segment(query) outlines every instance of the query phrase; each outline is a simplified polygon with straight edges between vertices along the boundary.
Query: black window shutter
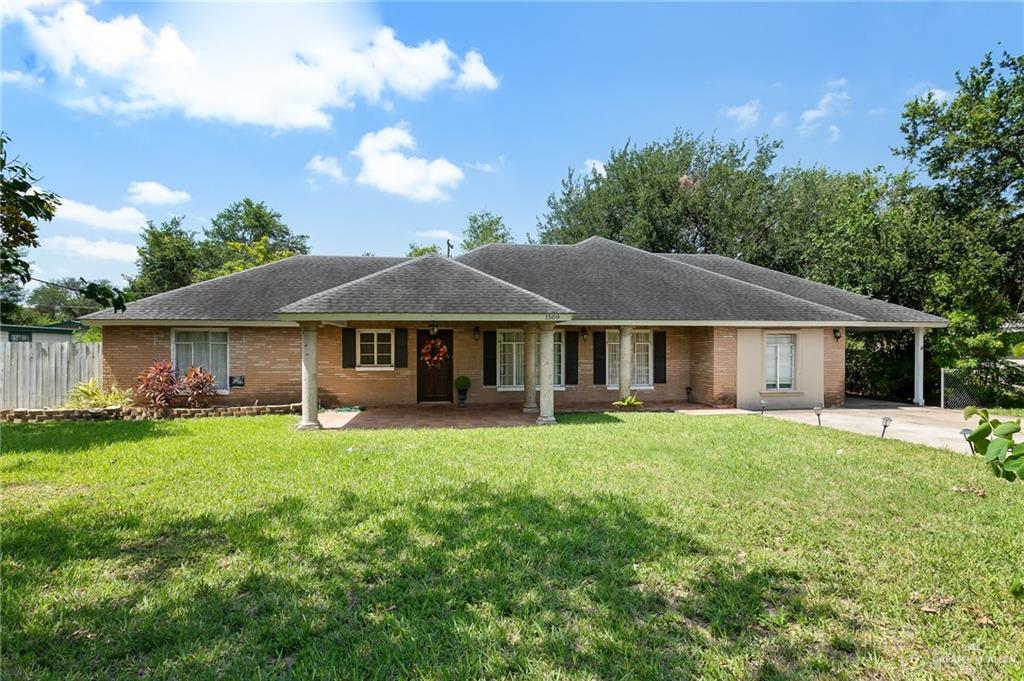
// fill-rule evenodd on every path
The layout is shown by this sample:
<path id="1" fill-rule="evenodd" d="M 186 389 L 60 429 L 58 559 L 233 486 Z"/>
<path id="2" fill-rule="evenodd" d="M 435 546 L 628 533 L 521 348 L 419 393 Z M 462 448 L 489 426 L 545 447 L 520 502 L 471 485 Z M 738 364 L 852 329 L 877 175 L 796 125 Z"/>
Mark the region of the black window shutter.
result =
<path id="1" fill-rule="evenodd" d="M 495 386 L 497 382 L 497 331 L 483 331 L 483 384 L 486 386 Z"/>
<path id="2" fill-rule="evenodd" d="M 595 385 L 601 385 L 606 384 L 606 352 L 605 341 L 606 335 L 604 331 L 596 331 L 592 334 L 593 342 L 593 381 Z"/>
<path id="3" fill-rule="evenodd" d="M 653 347 L 654 357 L 653 361 L 654 381 L 655 384 L 663 384 L 667 382 L 666 377 L 666 333 L 663 331 L 655 331 L 653 334 Z"/>
<path id="4" fill-rule="evenodd" d="M 356 344 L 355 329 L 351 328 L 342 328 L 342 364 L 343 368 L 354 368 L 356 365 Z"/>
<path id="5" fill-rule="evenodd" d="M 575 331 L 569 331 L 565 333 L 565 375 L 564 379 L 566 385 L 578 385 L 578 349 L 579 333 Z"/>
<path id="6" fill-rule="evenodd" d="M 394 363 L 396 368 L 408 368 L 408 328 L 396 328 L 394 331 Z"/>

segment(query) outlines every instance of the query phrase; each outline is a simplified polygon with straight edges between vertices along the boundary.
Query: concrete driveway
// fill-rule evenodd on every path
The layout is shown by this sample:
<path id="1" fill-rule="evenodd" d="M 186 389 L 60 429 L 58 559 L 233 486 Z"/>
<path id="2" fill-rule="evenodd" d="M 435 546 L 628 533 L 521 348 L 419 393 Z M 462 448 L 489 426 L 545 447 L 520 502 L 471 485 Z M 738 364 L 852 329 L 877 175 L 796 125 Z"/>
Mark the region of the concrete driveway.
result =
<path id="1" fill-rule="evenodd" d="M 898 403 L 850 398 L 845 408 L 824 409 L 821 419 L 822 426 L 840 429 L 867 435 L 880 436 L 882 429 L 881 420 L 885 415 L 893 419 L 886 432 L 886 437 L 967 453 L 970 449 L 959 432 L 966 427 L 973 427 L 973 422 L 964 421 L 961 411 L 928 407 L 920 407 Z M 764 416 L 815 425 L 818 421 L 812 409 L 767 411 Z"/>

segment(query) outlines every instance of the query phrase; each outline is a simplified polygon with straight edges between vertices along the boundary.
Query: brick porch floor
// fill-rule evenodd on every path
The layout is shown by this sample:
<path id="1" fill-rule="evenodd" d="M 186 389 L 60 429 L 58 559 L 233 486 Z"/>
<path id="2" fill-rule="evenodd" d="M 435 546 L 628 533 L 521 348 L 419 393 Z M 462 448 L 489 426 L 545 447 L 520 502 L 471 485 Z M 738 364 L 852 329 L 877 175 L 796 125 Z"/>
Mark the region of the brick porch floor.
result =
<path id="1" fill-rule="evenodd" d="M 369 407 L 360 412 L 344 412 L 326 411 L 320 413 L 319 418 L 324 429 L 440 428 L 471 428 L 525 426 L 536 425 L 536 415 L 523 414 L 520 406 L 502 405 L 477 405 L 459 409 L 452 405 L 431 405 L 427 406 L 397 406 Z M 705 409 L 705 405 L 684 402 L 647 403 L 642 411 L 679 411 Z M 596 412 L 613 411 L 608 406 L 590 404 L 568 405 L 559 406 L 556 415 L 572 412 Z"/>

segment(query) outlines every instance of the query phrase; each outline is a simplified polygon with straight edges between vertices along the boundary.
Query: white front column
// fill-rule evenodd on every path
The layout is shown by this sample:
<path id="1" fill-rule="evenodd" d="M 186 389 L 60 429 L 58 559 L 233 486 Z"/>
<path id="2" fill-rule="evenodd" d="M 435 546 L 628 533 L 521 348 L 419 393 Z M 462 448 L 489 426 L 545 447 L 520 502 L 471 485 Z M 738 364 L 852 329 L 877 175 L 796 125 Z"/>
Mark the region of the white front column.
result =
<path id="1" fill-rule="evenodd" d="M 924 406 L 925 402 L 924 395 L 924 338 L 926 329 L 923 327 L 915 327 L 914 332 L 914 404 L 920 406 Z"/>
<path id="2" fill-rule="evenodd" d="M 619 329 L 619 395 L 620 399 L 624 398 L 631 394 L 631 386 L 633 371 L 633 326 L 621 326 Z"/>
<path id="3" fill-rule="evenodd" d="M 554 392 L 553 379 L 554 357 L 554 324 L 542 324 L 540 328 L 540 369 L 539 414 L 537 420 L 537 424 L 548 424 L 555 423 L 554 412 Z"/>
<path id="4" fill-rule="evenodd" d="M 536 379 L 538 355 L 538 345 L 537 341 L 538 331 L 536 325 L 526 325 L 524 336 L 524 375 L 523 379 L 524 389 L 524 399 L 523 412 L 529 414 L 538 413 Z"/>
<path id="5" fill-rule="evenodd" d="M 301 322 L 301 358 L 302 380 L 302 418 L 298 426 L 299 429 L 320 429 L 321 425 L 318 419 L 317 347 L 318 329 L 319 322 Z"/>

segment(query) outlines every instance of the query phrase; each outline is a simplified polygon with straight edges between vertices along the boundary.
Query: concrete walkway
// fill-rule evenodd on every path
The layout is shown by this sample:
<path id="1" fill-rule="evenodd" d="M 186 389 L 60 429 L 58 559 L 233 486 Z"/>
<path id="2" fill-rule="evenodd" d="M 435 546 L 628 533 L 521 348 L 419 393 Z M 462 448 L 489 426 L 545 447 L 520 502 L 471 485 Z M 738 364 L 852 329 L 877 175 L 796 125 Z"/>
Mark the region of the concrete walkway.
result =
<path id="1" fill-rule="evenodd" d="M 881 418 L 887 416 L 893 420 L 886 432 L 885 437 L 967 453 L 969 448 L 959 431 L 966 427 L 974 428 L 974 422 L 965 421 L 960 410 L 941 409 L 937 407 L 921 407 L 891 402 L 850 398 L 845 408 L 824 409 L 821 419 L 822 426 L 840 429 L 867 435 L 880 436 L 882 429 Z M 766 411 L 764 416 L 813 425 L 818 424 L 813 409 L 793 410 Z"/>

